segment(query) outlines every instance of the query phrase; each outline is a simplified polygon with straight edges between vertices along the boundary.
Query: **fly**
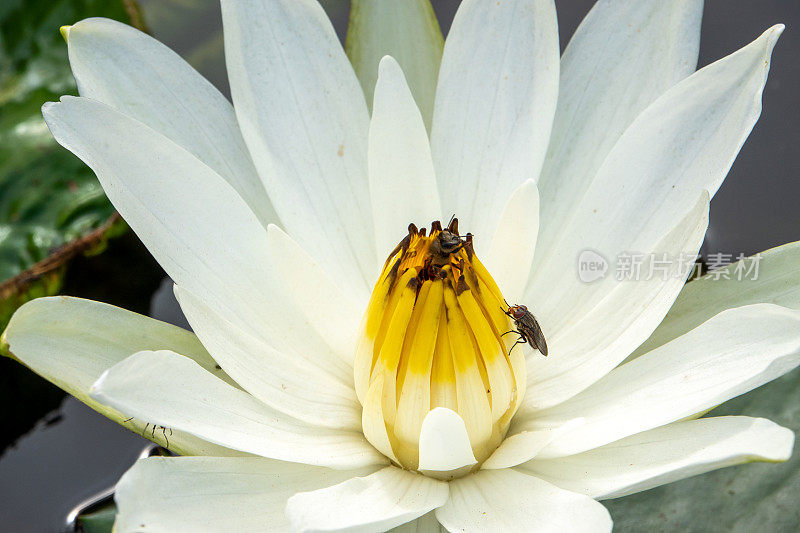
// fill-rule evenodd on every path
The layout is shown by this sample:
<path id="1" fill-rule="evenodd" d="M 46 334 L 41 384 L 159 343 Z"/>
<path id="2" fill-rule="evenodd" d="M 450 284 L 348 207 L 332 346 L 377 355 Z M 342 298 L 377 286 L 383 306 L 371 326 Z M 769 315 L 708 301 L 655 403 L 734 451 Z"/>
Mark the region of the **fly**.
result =
<path id="1" fill-rule="evenodd" d="M 523 343 L 527 343 L 544 355 L 548 356 L 548 351 L 544 335 L 540 326 L 533 314 L 523 305 L 518 305 L 510 306 L 507 301 L 508 309 L 503 312 L 514 320 L 516 330 L 504 333 L 503 335 L 514 332 L 518 334 L 519 338 L 512 346 L 509 352 L 518 344 Z"/>

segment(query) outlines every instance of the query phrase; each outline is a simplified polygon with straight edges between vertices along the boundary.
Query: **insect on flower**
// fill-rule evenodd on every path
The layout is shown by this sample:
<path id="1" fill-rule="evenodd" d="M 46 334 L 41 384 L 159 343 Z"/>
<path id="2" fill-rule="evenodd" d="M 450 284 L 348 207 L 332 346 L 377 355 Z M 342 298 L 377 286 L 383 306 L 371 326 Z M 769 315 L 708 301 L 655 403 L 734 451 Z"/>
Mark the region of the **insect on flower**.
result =
<path id="1" fill-rule="evenodd" d="M 167 430 L 170 436 L 174 435 L 173 434 L 173 430 L 169 428 L 162 425 L 158 425 L 147 423 L 141 431 L 141 435 L 146 438 L 147 429 L 152 426 L 151 437 L 155 439 L 155 431 L 160 430 L 166 443 L 165 447 L 168 451 L 170 446 L 169 438 L 167 435 Z M 122 422 L 127 423 L 135 419 L 134 417 L 130 417 Z"/>
<path id="2" fill-rule="evenodd" d="M 472 238 L 472 234 L 467 234 L 466 238 L 462 239 L 458 232 L 458 220 L 454 215 L 450 220 L 446 229 L 442 229 L 440 221 L 434 221 L 431 226 L 431 234 L 438 232 L 437 238 L 433 240 L 430 246 L 431 263 L 435 268 L 440 268 L 450 261 L 450 256 L 459 252 L 462 248 L 471 246 Z"/>
<path id="3" fill-rule="evenodd" d="M 516 330 L 514 332 L 518 333 L 520 337 L 512 346 L 509 352 L 518 344 L 523 343 L 527 343 L 539 350 L 542 355 L 547 356 L 548 352 L 545 337 L 537 320 L 525 305 L 509 305 L 507 301 L 508 309 L 504 310 L 505 314 L 514 320 Z"/>
<path id="4" fill-rule="evenodd" d="M 434 58 L 427 105 L 418 102 L 397 59 L 371 56 L 354 70 L 318 0 L 222 0 L 226 54 L 233 105 L 176 54 L 143 33 L 108 19 L 92 18 L 63 29 L 81 95 L 44 105 L 43 115 L 56 140 L 90 166 L 117 209 L 169 274 L 191 332 L 98 302 L 65 297 L 35 299 L 17 310 L 0 339 L 1 350 L 116 421 L 135 413 L 137 430 L 187 456 L 139 460 L 116 486 L 116 531 L 217 531 L 222 522 L 232 531 L 390 530 L 517 531 L 560 530 L 611 533 L 612 519 L 602 502 L 724 466 L 757 460 L 786 461 L 794 450 L 795 432 L 760 417 L 692 417 L 800 366 L 800 314 L 790 296 L 799 284 L 792 276 L 800 247 L 795 243 L 767 252 L 781 287 L 692 281 L 689 300 L 674 275 L 590 284 L 575 276 L 575 261 L 587 243 L 600 250 L 696 255 L 707 229 L 709 202 L 758 117 L 773 47 L 784 27 L 777 24 L 744 48 L 691 74 L 697 61 L 703 2 L 599 1 L 561 55 L 553 0 L 462 1 L 443 47 L 439 34 L 420 59 Z M 557 355 L 544 361 L 507 348 L 524 342 L 548 354 L 542 329 L 526 306 L 508 304 L 503 293 L 535 306 Z M 426 221 L 446 211 L 463 217 L 418 228 L 410 220 Z M 356 27 L 355 47 L 374 47 Z M 687 301 L 698 320 L 681 320 Z M 614 212 L 596 212 L 612 198 Z M 663 318 L 670 330 L 653 336 Z"/>

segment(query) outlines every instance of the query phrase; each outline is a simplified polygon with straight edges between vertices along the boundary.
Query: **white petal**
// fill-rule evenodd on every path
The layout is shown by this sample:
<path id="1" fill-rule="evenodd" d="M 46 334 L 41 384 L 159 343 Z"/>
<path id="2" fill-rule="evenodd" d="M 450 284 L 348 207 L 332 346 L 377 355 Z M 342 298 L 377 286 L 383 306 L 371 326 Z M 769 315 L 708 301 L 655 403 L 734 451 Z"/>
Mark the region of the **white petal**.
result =
<path id="1" fill-rule="evenodd" d="M 423 421 L 419 438 L 419 470 L 436 477 L 433 473 L 441 474 L 471 466 L 477 463 L 471 447 L 464 420 L 454 411 L 440 406 L 430 411 Z"/>
<path id="2" fill-rule="evenodd" d="M 423 227 L 442 216 L 428 138 L 423 121 L 400 67 L 392 57 L 386 56 L 380 62 L 378 81 L 375 90 L 373 110 L 369 131 L 369 184 L 374 218 L 376 246 L 379 262 L 384 263 L 383 255 L 389 253 L 406 234 L 410 222 Z"/>
<path id="3" fill-rule="evenodd" d="M 579 492 L 596 499 L 616 498 L 724 467 L 755 461 L 786 461 L 791 456 L 794 440 L 794 432 L 762 418 L 736 417 L 730 416 L 679 422 L 631 436 L 611 444 L 579 454 L 550 460 L 534 460 L 518 467 L 523 471 L 544 479 L 567 490 Z"/>
<path id="4" fill-rule="evenodd" d="M 353 348 L 358 329 L 367 301 L 357 299 L 358 295 L 346 290 L 346 285 L 331 277 L 296 241 L 275 225 L 269 225 L 268 230 L 268 241 L 272 258 L 276 267 L 276 272 L 282 279 L 275 280 L 277 284 L 284 285 L 288 294 L 297 304 L 297 309 L 309 326 L 320 335 L 345 364 L 348 375 L 348 383 L 352 383 Z"/>
<path id="5" fill-rule="evenodd" d="M 190 154 L 157 132 L 101 103 L 84 98 L 64 97 L 61 104 L 47 104 L 44 109 L 45 118 L 58 141 L 84 159 L 96 172 L 110 199 L 173 280 L 183 288 L 202 298 L 204 302 L 229 320 L 246 329 L 280 351 L 296 350 L 309 359 L 331 351 L 315 331 L 310 329 L 297 308 L 298 304 L 277 277 L 266 231 L 235 191 L 218 175 Z M 343 380 L 352 380 L 350 367 L 336 356 L 327 360 L 334 361 Z"/>
<path id="6" fill-rule="evenodd" d="M 558 31 L 553 0 L 505 0 L 499 3 L 480 0 L 466 0 L 460 5 L 446 40 L 436 95 L 431 142 L 443 210 L 459 217 L 465 230 L 487 239 L 494 235 L 502 210 L 513 191 L 528 179 L 537 180 L 548 142 L 558 92 L 559 54 Z"/>
<path id="7" fill-rule="evenodd" d="M 314 365 L 292 352 L 284 352 L 277 350 L 216 314 L 191 293 L 176 286 L 175 293 L 188 320 L 198 336 L 217 362 L 248 392 L 272 408 L 309 424 L 360 432 L 361 424 L 361 409 L 351 383 L 344 383 L 322 365 Z"/>
<path id="8" fill-rule="evenodd" d="M 89 396 L 90 387 L 105 371 L 132 354 L 142 350 L 170 349 L 190 358 L 207 371 L 233 385 L 233 381 L 219 369 L 195 336 L 184 329 L 106 304 L 72 297 L 59 296 L 32 300 L 18 309 L 11 319 L 0 341 L 17 360 L 100 413 L 141 434 L 149 420 L 145 418 L 126 421 L 130 415 L 105 406 Z M 169 450 L 186 455 L 239 455 L 236 451 L 221 447 L 186 433 L 175 431 L 169 435 Z M 152 439 L 163 445 L 168 445 L 161 432 L 154 432 Z"/>
<path id="9" fill-rule="evenodd" d="M 685 333 L 725 309 L 755 303 L 774 303 L 782 306 L 796 309 L 800 308 L 800 271 L 797 267 L 800 262 L 800 241 L 771 249 L 730 265 L 685 285 L 668 314 L 650 338 L 635 351 L 634 357 L 647 352 Z"/>
<path id="10" fill-rule="evenodd" d="M 297 494 L 289 499 L 286 511 L 294 529 L 300 531 L 333 531 L 345 528 L 349 531 L 383 531 L 398 526 L 423 515 L 445 503 L 448 495 L 448 487 L 446 483 L 390 466 L 366 477 L 354 478 L 329 488 Z"/>
<path id="11" fill-rule="evenodd" d="M 46 104 L 43 109 L 44 116 L 56 140 L 81 158 L 94 170 L 111 201 L 174 281 L 178 284 L 216 304 L 231 315 L 254 316 L 257 322 L 267 322 L 259 314 L 259 306 L 267 308 L 265 301 L 269 299 L 269 278 L 264 276 L 263 265 L 270 263 L 265 229 L 238 195 L 221 177 L 195 157 L 159 133 L 101 103 L 85 98 L 63 97 L 61 103 Z"/>
<path id="12" fill-rule="evenodd" d="M 725 311 L 695 329 L 667 344 L 617 368 L 604 378 L 573 398 L 555 407 L 539 412 L 533 420 L 519 425 L 534 430 L 537 425 L 550 424 L 580 416 L 586 419 L 585 424 L 558 437 L 540 452 L 539 457 L 556 457 L 583 452 L 634 434 L 695 415 L 783 375 L 800 364 L 800 312 L 769 304 L 756 304 Z"/>
<path id="13" fill-rule="evenodd" d="M 93 386 L 91 393 L 94 399 L 138 418 L 148 419 L 160 425 L 189 432 L 213 442 L 239 450 L 280 460 L 345 469 L 349 469 L 384 463 L 385 459 L 368 444 L 360 433 L 329 429 L 302 423 L 263 404 L 245 392 L 234 388 L 217 379 L 190 360 L 167 351 L 137 353 L 106 371 Z"/>
<path id="14" fill-rule="evenodd" d="M 229 182 L 265 224 L 278 220 L 249 155 L 237 123 L 233 107 L 221 93 L 179 56 L 167 47 L 145 34 L 124 24 L 108 19 L 92 18 L 81 21 L 70 27 L 68 42 L 70 63 L 81 95 L 104 103 L 156 130 L 192 154 Z"/>
<path id="15" fill-rule="evenodd" d="M 472 532 L 494 531 L 513 532 L 552 532 L 556 533 L 577 532 L 597 533 L 611 530 L 612 522 L 607 510 L 599 503 L 586 496 L 561 489 L 535 477 L 526 475 L 512 470 L 483 470 L 450 483 L 450 497 L 447 503 L 436 511 L 436 517 L 449 531 Z"/>
<path id="16" fill-rule="evenodd" d="M 206 329 L 226 330 L 228 335 L 236 335 L 238 331 L 244 332 L 272 350 L 285 354 L 292 359 L 293 364 L 283 363 L 288 367 L 307 372 L 312 371 L 328 379 L 333 379 L 352 389 L 353 380 L 352 361 L 344 359 L 343 354 L 335 352 L 306 318 L 313 310 L 304 308 L 295 300 L 274 267 L 271 261 L 261 265 L 264 282 L 270 289 L 252 296 L 250 304 L 256 303 L 255 309 L 235 314 L 218 303 L 210 300 L 207 294 L 200 293 L 203 297 L 183 287 L 175 286 L 175 294 L 192 327 L 204 338 L 208 335 Z M 240 360 L 245 372 L 263 373 L 266 369 L 258 367 L 264 364 L 254 352 L 248 361 Z M 216 340 L 222 342 L 236 343 L 236 339 L 232 337 Z M 224 321 L 227 326 L 215 326 L 207 321 Z M 331 307 L 333 303 L 320 301 L 319 307 Z M 353 334 L 349 330 L 339 332 L 342 337 Z M 325 318 L 316 316 L 317 321 Z"/>
<path id="17" fill-rule="evenodd" d="M 371 444 L 387 457 L 397 464 L 399 463 L 393 449 L 392 443 L 389 437 L 383 406 L 385 374 L 381 372 L 369 385 L 366 397 L 363 400 L 364 408 L 362 412 L 362 427 L 364 434 Z"/>
<path id="18" fill-rule="evenodd" d="M 392 529 L 388 531 L 394 533 L 446 533 L 447 530 L 439 523 L 435 516 L 435 512 L 429 512 L 429 513 L 419 518 Z"/>
<path id="19" fill-rule="evenodd" d="M 179 457 L 175 458 L 152 457 L 139 460 L 117 483 L 115 497 L 118 510 L 115 526 L 116 533 L 140 531 L 172 533 L 233 531 L 252 532 L 284 531 L 289 529 L 289 522 L 284 513 L 286 501 L 296 492 L 326 487 L 363 474 L 362 471 L 344 471 L 260 458 Z"/>
<path id="20" fill-rule="evenodd" d="M 552 134 L 540 181 L 540 191 L 542 199 L 542 252 L 558 245 L 553 239 L 595 176 L 601 164 L 620 136 L 642 110 L 670 87 L 696 70 L 703 0 L 685 0 L 674 2 L 659 0 L 639 0 L 632 2 L 600 0 L 594 6 L 574 34 L 561 59 L 561 82 Z"/>
<path id="21" fill-rule="evenodd" d="M 772 50 L 783 26 L 775 26 L 749 45 L 731 55 L 704 68 L 667 91 L 636 118 L 611 151 L 580 201 L 571 207 L 572 213 L 569 220 L 561 225 L 551 247 L 539 243 L 526 301 L 537 302 L 539 317 L 556 330 L 580 317 L 599 302 L 614 285 L 608 283 L 588 284 L 581 282 L 575 271 L 576 261 L 582 251 L 591 247 L 609 260 L 626 251 L 650 253 L 666 228 L 675 226 L 676 216 L 687 212 L 703 189 L 714 195 L 760 114 L 762 92 L 766 79 Z M 559 298 L 551 298 L 552 287 L 558 287 Z"/>
<path id="22" fill-rule="evenodd" d="M 527 360 L 527 391 L 520 409 L 520 415 L 557 404 L 573 396 L 604 376 L 621 362 L 650 335 L 663 318 L 684 285 L 689 269 L 680 272 L 681 264 L 677 259 L 682 256 L 691 258 L 688 263 L 693 265 L 708 225 L 709 195 L 704 190 L 691 212 L 653 248 L 654 256 L 648 256 L 641 266 L 642 276 L 637 280 L 616 280 L 614 272 L 606 279 L 594 283 L 609 283 L 615 285 L 606 297 L 582 317 L 548 337 L 549 356 L 544 358 L 535 354 Z M 655 270 L 656 262 L 664 253 L 669 260 L 664 273 Z M 552 326 L 541 316 L 540 321 L 546 336 Z M 652 266 L 654 274 L 648 274 Z"/>
<path id="23" fill-rule="evenodd" d="M 490 457 L 481 465 L 481 469 L 500 469 L 512 467 L 528 461 L 535 457 L 542 449 L 560 435 L 585 423 L 584 419 L 578 418 L 559 426 L 549 427 L 544 427 L 534 430 L 521 432 L 509 435 L 505 439 Z"/>
<path id="24" fill-rule="evenodd" d="M 289 234 L 316 256 L 325 269 L 365 294 L 377 274 L 367 174 L 367 138 L 369 117 L 362 90 L 324 11 L 316 0 L 224 0 L 222 4 L 226 60 L 235 108 L 245 140 L 275 208 Z"/>
<path id="25" fill-rule="evenodd" d="M 532 180 L 527 180 L 514 191 L 505 206 L 490 246 L 484 260 L 486 266 L 505 296 L 515 301 L 521 298 L 527 284 L 534 255 L 539 229 L 539 196 L 536 183 Z"/>

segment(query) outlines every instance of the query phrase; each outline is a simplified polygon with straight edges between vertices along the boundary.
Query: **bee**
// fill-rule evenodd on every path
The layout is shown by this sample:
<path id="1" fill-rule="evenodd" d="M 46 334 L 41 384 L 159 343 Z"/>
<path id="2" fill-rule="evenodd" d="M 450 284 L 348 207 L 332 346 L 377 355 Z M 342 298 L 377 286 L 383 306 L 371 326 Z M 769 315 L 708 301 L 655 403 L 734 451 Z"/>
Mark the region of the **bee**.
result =
<path id="1" fill-rule="evenodd" d="M 436 239 L 432 243 L 430 249 L 431 254 L 434 258 L 434 264 L 440 267 L 448 262 L 451 255 L 456 253 L 466 247 L 469 253 L 470 247 L 472 243 L 472 234 L 467 234 L 466 238 L 462 238 L 458 232 L 458 220 L 454 215 L 450 220 L 446 229 L 443 229 L 440 221 L 434 221 L 430 230 L 439 232 Z"/>
<path id="2" fill-rule="evenodd" d="M 508 309 L 503 311 L 508 316 L 514 320 L 516 330 L 507 332 L 503 334 L 512 333 L 517 333 L 520 337 L 512 346 L 509 352 L 518 344 L 523 343 L 527 343 L 534 348 L 539 350 L 542 355 L 547 356 L 548 352 L 546 341 L 544 335 L 540 326 L 533 314 L 523 305 L 516 305 L 512 306 L 507 303 Z"/>
<path id="3" fill-rule="evenodd" d="M 463 240 L 457 235 L 447 230 L 444 230 L 439 233 L 437 238 L 431 245 L 431 252 L 436 255 L 446 257 L 457 252 L 467 244 L 467 242 Z"/>

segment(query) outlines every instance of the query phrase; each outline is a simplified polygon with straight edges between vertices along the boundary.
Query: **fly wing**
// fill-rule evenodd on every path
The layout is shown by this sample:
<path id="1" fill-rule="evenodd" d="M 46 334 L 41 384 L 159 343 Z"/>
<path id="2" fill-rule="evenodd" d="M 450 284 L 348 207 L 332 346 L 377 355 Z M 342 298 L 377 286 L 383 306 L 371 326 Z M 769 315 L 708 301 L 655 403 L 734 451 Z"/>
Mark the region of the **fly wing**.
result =
<path id="1" fill-rule="evenodd" d="M 544 335 L 538 322 L 532 314 L 528 313 L 523 319 L 526 333 L 529 338 L 528 341 L 541 352 L 543 356 L 548 356 L 548 349 Z"/>

